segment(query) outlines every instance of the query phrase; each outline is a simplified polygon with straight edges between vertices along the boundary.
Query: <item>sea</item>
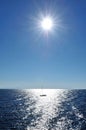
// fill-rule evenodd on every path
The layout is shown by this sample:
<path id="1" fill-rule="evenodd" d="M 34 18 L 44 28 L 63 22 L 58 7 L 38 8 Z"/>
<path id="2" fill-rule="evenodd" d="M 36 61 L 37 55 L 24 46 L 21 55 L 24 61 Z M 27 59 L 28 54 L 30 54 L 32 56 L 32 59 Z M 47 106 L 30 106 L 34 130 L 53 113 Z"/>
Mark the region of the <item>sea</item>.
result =
<path id="1" fill-rule="evenodd" d="M 0 89 L 0 130 L 86 130 L 86 90 L 79 90 L 57 89 L 13 89 Z"/>

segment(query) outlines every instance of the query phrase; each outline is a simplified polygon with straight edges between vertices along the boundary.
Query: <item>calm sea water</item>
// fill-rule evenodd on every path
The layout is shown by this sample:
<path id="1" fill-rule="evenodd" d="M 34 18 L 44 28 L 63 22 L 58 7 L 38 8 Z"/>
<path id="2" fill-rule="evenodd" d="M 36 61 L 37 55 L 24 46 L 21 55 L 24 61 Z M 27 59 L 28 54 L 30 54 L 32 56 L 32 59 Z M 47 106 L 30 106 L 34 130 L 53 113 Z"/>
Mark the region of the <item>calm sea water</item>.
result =
<path id="1" fill-rule="evenodd" d="M 42 90 L 38 89 L 34 89 L 30 90 L 31 89 L 21 90 L 10 90 L 4 89 L 6 90 L 0 89 L 0 130 L 86 130 L 86 90 L 71 90 L 47 89 Z M 46 94 L 46 96 L 39 96 L 43 94 Z"/>

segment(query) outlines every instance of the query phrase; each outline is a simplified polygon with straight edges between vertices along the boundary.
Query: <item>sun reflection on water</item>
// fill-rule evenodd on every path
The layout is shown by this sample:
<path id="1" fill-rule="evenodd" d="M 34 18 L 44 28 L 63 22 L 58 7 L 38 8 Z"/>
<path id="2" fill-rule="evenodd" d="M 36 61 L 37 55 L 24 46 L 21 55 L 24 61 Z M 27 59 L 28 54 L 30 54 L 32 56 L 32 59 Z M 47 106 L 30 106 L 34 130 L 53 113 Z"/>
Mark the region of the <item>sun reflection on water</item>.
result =
<path id="1" fill-rule="evenodd" d="M 48 124 L 50 119 L 54 117 L 55 117 L 56 111 L 58 111 L 58 109 L 56 105 L 57 103 L 59 106 L 61 99 L 60 101 L 61 95 L 63 92 L 63 90 L 57 89 L 59 90 L 53 89 L 35 89 L 33 90 L 29 90 L 32 92 L 33 96 L 36 100 L 35 109 L 34 113 L 37 114 L 38 112 L 41 116 L 38 118 L 37 119 L 35 123 L 36 124 L 35 126 L 35 130 L 44 129 L 42 130 L 47 130 L 48 128 Z M 34 128 L 34 126 L 28 126 L 27 130 L 33 130 Z M 39 96 L 43 94 L 43 95 L 47 95 L 45 96 Z"/>
<path id="2" fill-rule="evenodd" d="M 9 130 L 13 129 L 18 130 L 85 130 L 86 128 L 86 91 L 84 90 L 70 90 L 46 89 L 48 90 L 43 89 L 33 90 L 28 89 L 26 90 L 1 90 L 0 93 L 1 100 L 0 101 L 0 130 Z M 39 96 L 41 95 L 47 95 L 45 96 Z"/>

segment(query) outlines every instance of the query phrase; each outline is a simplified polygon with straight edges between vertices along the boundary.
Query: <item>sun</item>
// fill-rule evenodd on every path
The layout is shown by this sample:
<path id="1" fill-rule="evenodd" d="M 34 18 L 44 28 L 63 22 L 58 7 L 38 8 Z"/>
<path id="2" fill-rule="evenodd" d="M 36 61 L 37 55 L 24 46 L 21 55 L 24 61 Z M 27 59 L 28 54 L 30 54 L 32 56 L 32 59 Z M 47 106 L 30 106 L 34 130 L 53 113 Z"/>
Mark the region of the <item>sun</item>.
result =
<path id="1" fill-rule="evenodd" d="M 53 26 L 53 22 L 52 18 L 48 17 L 46 17 L 42 19 L 41 24 L 42 29 L 46 31 L 51 31 Z"/>
<path id="2" fill-rule="evenodd" d="M 63 25 L 62 25 L 61 21 L 63 21 L 58 17 L 60 16 L 56 16 L 58 15 L 53 12 L 51 13 L 46 12 L 48 13 L 44 13 L 40 12 L 40 13 L 36 15 L 36 16 L 32 18 L 31 24 L 33 24 L 33 26 L 31 26 L 33 30 L 34 33 L 35 31 L 37 36 L 39 36 L 35 38 L 39 39 L 38 38 L 40 39 L 41 35 L 43 38 L 43 36 L 47 38 L 51 36 L 56 36 L 57 33 L 62 30 Z"/>

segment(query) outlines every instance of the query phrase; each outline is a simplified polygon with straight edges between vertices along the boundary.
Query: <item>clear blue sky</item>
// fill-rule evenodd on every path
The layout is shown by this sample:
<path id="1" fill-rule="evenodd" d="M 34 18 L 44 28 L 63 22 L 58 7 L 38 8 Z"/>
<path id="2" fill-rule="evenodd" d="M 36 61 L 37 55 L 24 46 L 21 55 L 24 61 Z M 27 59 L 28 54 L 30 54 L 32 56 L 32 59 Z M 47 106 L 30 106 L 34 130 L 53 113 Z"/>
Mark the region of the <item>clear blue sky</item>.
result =
<path id="1" fill-rule="evenodd" d="M 86 0 L 0 0 L 0 88 L 37 88 L 43 86 L 46 88 L 85 88 L 86 84 Z M 40 14 L 45 14 L 46 9 L 48 14 L 49 13 L 55 17 L 58 17 L 61 22 L 61 28 L 55 30 L 54 34 L 49 35 L 48 39 L 44 36 L 43 32 L 39 31 L 36 26 L 38 18 L 40 18 Z"/>

